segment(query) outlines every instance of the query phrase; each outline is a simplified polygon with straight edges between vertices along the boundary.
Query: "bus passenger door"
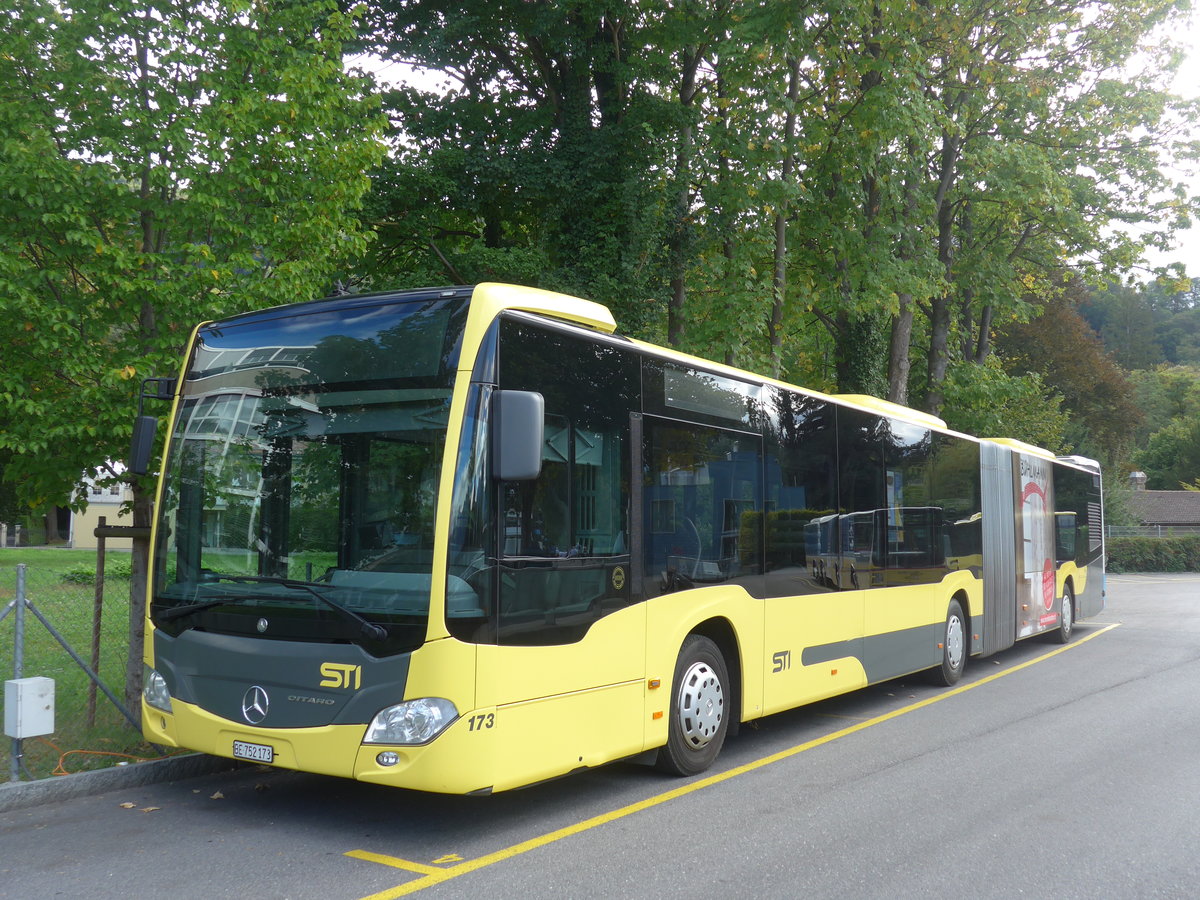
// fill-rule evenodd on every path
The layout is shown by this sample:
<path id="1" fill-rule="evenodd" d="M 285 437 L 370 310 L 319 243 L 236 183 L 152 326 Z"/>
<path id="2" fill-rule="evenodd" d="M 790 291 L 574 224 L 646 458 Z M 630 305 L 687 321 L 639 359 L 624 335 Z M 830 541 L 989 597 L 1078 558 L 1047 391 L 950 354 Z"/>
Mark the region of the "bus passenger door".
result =
<path id="1" fill-rule="evenodd" d="M 631 593 L 628 525 L 628 415 L 608 429 L 548 412 L 546 420 L 541 474 L 534 480 L 504 483 L 500 490 L 495 643 L 479 645 L 477 683 L 478 708 L 495 710 L 497 772 L 514 783 L 527 783 L 640 752 L 644 744 L 645 607 Z"/>

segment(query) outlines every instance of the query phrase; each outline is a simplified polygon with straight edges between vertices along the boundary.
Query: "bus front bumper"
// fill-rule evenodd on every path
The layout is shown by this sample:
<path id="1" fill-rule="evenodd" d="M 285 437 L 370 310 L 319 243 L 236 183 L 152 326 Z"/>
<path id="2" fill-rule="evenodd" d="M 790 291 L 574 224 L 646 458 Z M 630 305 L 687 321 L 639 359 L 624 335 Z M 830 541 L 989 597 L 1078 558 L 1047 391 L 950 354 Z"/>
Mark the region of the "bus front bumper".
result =
<path id="1" fill-rule="evenodd" d="M 479 710 L 460 716 L 428 743 L 416 746 L 363 744 L 366 724 L 335 725 L 288 729 L 255 729 L 214 715 L 197 706 L 172 699 L 172 713 L 165 712 L 142 702 L 143 733 L 148 741 L 159 745 L 182 748 L 258 764 L 423 791 L 460 794 L 491 792 L 494 781 L 485 761 L 492 758 L 492 732 L 477 726 L 492 710 Z"/>

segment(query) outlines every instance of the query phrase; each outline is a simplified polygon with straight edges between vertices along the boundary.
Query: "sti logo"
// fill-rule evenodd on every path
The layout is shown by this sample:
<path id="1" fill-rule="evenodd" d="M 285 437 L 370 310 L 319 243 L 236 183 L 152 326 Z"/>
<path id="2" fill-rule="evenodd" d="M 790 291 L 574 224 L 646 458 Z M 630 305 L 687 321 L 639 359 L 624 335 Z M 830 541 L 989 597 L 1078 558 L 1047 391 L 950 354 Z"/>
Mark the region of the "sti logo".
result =
<path id="1" fill-rule="evenodd" d="M 320 664 L 320 673 L 323 677 L 319 683 L 320 687 L 339 689 L 347 689 L 356 690 L 361 687 L 361 665 L 355 665 L 326 662 Z"/>

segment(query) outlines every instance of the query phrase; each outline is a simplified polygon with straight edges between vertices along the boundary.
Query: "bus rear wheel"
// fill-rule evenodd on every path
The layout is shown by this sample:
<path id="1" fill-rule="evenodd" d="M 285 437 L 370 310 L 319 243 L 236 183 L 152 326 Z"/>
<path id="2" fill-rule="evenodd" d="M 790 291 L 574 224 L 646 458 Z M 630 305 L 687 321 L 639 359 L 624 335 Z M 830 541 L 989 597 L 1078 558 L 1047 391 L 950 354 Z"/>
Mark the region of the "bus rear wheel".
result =
<path id="1" fill-rule="evenodd" d="M 1059 626 L 1054 633 L 1056 642 L 1066 644 L 1070 641 L 1073 631 L 1075 612 L 1073 591 L 1069 583 L 1064 585 Z"/>
<path id="2" fill-rule="evenodd" d="M 728 702 L 729 678 L 724 658 L 715 643 L 706 637 L 692 634 L 684 641 L 675 667 L 667 744 L 659 750 L 656 765 L 660 770 L 682 776 L 690 776 L 706 770 L 720 753 L 728 728 Z"/>
<path id="3" fill-rule="evenodd" d="M 962 677 L 968 654 L 967 631 L 966 620 L 959 600 L 951 600 L 949 605 L 942 637 L 942 660 L 940 665 L 930 670 L 931 679 L 935 684 L 951 686 L 957 683 Z"/>

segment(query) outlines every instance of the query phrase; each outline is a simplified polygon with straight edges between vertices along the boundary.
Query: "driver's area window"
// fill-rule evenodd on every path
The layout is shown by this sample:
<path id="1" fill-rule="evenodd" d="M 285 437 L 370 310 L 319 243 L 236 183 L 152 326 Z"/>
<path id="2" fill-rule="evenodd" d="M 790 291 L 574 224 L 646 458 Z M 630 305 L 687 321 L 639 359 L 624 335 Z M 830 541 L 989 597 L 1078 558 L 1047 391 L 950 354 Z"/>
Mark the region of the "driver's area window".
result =
<path id="1" fill-rule="evenodd" d="M 630 603 L 628 532 L 629 448 L 630 415 L 636 395 L 637 360 L 621 348 L 516 320 L 502 322 L 500 348 L 500 388 L 541 392 L 546 409 L 541 474 L 536 480 L 501 484 L 499 491 L 498 641 L 503 644 L 542 645 L 579 641 L 596 620 Z"/>

